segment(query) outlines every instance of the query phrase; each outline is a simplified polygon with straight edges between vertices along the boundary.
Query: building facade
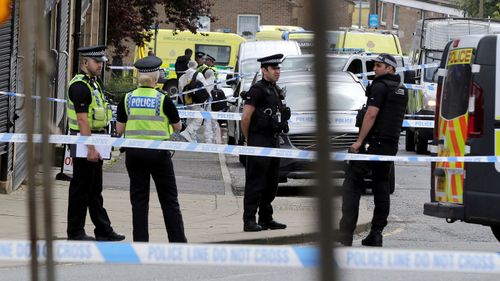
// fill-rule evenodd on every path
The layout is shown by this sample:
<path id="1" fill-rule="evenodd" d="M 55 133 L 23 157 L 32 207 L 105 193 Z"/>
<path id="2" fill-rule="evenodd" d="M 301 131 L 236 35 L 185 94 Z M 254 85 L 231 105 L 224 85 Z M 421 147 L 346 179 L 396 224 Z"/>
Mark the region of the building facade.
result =
<path id="1" fill-rule="evenodd" d="M 45 5 L 45 12 L 48 29 L 50 55 L 53 70 L 49 79 L 50 96 L 64 100 L 68 82 L 74 71 L 78 71 L 78 58 L 74 50 L 81 45 L 105 43 L 105 19 L 107 0 L 46 0 Z M 24 71 L 23 60 L 34 58 L 23 58 L 19 51 L 23 43 L 19 33 L 26 20 L 20 9 L 21 0 L 12 0 L 10 19 L 0 25 L 0 92 L 23 93 L 23 77 L 30 75 L 36 78 L 36 70 Z M 0 143 L 0 193 L 8 193 L 18 188 L 25 180 L 28 166 L 33 159 L 27 159 L 26 152 L 26 144 L 20 143 Z M 24 108 L 25 100 L 21 97 L 0 95 L 0 133 L 26 133 L 25 122 L 26 118 Z M 58 128 L 64 132 L 65 126 L 65 107 L 63 103 L 52 102 L 51 107 L 49 124 L 54 128 Z M 39 120 L 39 109 L 37 106 L 34 112 L 34 120 Z M 35 130 L 39 130 L 40 124 Z"/>
<path id="2" fill-rule="evenodd" d="M 424 0 L 420 1 L 414 0 L 370 0 L 370 10 L 378 15 L 378 29 L 391 30 L 397 30 L 401 43 L 404 54 L 410 52 L 413 34 L 415 30 L 415 26 L 418 20 L 426 18 L 445 17 L 463 17 L 463 11 L 458 10 L 452 1 L 440 0 Z"/>

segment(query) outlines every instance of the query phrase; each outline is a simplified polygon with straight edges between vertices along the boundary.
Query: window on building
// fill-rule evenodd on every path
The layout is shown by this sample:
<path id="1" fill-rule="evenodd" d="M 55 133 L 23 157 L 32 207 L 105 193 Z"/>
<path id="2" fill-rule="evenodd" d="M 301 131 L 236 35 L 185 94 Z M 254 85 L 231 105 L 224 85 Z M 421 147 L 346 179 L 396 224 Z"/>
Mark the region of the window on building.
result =
<path id="1" fill-rule="evenodd" d="M 387 4 L 384 2 L 381 3 L 380 14 L 380 25 L 386 26 L 387 12 Z"/>
<path id="2" fill-rule="evenodd" d="M 396 5 L 394 5 L 393 12 L 393 28 L 398 29 L 399 27 L 399 15 L 400 7 Z"/>
<path id="3" fill-rule="evenodd" d="M 200 16 L 199 18 L 198 16 L 197 22 L 202 26 L 197 29 L 197 30 L 203 32 L 209 32 L 210 30 L 210 18 L 207 16 Z"/>
<path id="4" fill-rule="evenodd" d="M 260 23 L 260 16 L 258 15 L 238 15 L 237 30 L 237 34 L 238 34 L 245 38 L 250 39 L 254 39 L 259 27 Z"/>

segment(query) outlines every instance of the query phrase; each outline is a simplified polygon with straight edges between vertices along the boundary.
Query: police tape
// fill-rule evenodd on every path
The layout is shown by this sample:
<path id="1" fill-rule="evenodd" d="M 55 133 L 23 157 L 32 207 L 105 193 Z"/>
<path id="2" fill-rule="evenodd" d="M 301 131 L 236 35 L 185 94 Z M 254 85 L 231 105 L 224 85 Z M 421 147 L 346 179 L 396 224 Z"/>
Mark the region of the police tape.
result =
<path id="1" fill-rule="evenodd" d="M 26 95 L 24 94 L 19 93 L 11 92 L 0 91 L 0 95 L 2 95 L 14 97 L 26 97 Z M 50 101 L 55 102 L 66 103 L 66 101 L 65 99 L 61 99 L 48 97 L 47 100 Z M 39 96 L 32 96 L 32 99 L 40 100 L 42 98 Z"/>
<path id="2" fill-rule="evenodd" d="M 49 143 L 54 144 L 78 144 L 107 146 L 149 149 L 171 150 L 192 152 L 219 153 L 234 155 L 240 155 L 300 159 L 304 159 L 309 160 L 314 158 L 314 152 L 310 151 L 295 149 L 284 149 L 264 147 L 227 145 L 189 142 L 144 140 L 136 139 L 114 138 L 104 135 L 87 136 L 65 135 L 49 135 Z M 0 142 L 23 143 L 27 142 L 27 134 L 0 133 Z M 33 134 L 33 143 L 42 143 L 42 136 L 39 134 Z"/>
<path id="3" fill-rule="evenodd" d="M 310 160 L 315 160 L 315 152 L 306 150 L 262 147 L 229 145 L 189 142 L 169 141 L 160 141 L 133 139 L 113 138 L 105 135 L 87 136 L 63 135 L 49 135 L 49 143 L 56 144 L 78 144 L 136 148 L 149 149 L 174 150 L 190 152 L 219 153 L 233 155 L 240 155 Z M 396 156 L 332 152 L 330 156 L 331 160 L 338 161 L 383 161 L 406 162 L 460 162 L 493 163 L 500 162 L 500 156 L 449 156 L 445 157 L 437 156 Z M 0 142 L 23 143 L 27 143 L 27 138 L 26 134 L 0 133 Z M 33 143 L 42 143 L 42 136 L 38 134 L 33 134 Z"/>
<path id="4" fill-rule="evenodd" d="M 190 119 L 192 118 L 201 119 L 225 120 L 240 121 L 243 114 L 232 112 L 216 112 L 206 111 L 184 110 L 178 110 L 180 118 L 185 118 Z M 330 114 L 330 125 L 337 127 L 341 126 L 350 127 L 354 127 L 356 120 L 356 111 L 350 112 L 334 112 Z M 315 124 L 316 120 L 315 113 L 299 112 L 293 113 L 293 111 L 289 121 L 290 124 L 299 124 L 310 123 L 311 126 Z M 434 128 L 434 120 L 418 120 L 404 119 L 402 125 L 403 127 L 424 128 Z M 201 106 L 204 104 L 197 104 Z"/>
<path id="5" fill-rule="evenodd" d="M 106 68 L 113 70 L 134 70 L 137 69 L 133 66 L 106 66 Z M 217 73 L 220 74 L 234 74 L 235 72 L 231 70 L 220 69 L 219 67 L 216 67 Z M 175 67 L 169 67 L 167 68 L 160 68 L 164 71 L 175 71 Z M 177 71 L 175 72 L 184 73 L 187 71 Z"/>
<path id="6" fill-rule="evenodd" d="M 426 64 L 414 65 L 399 67 L 396 68 L 396 73 L 400 73 L 406 71 L 423 69 L 439 67 L 440 64 L 438 63 L 434 63 L 430 64 Z M 373 71 L 369 72 L 362 73 L 354 74 L 359 77 L 363 77 L 368 76 L 375 75 L 375 72 Z"/>
<path id="7" fill-rule="evenodd" d="M 176 265 L 242 266 L 284 267 L 297 268 L 310 268 L 319 266 L 319 252 L 316 247 L 308 246 L 277 246 L 226 244 L 184 244 L 174 243 L 170 244 L 118 242 L 114 243 L 106 242 L 92 242 L 62 241 L 58 240 L 53 243 L 54 261 L 60 263 L 74 262 L 83 263 L 112 264 L 132 264 L 149 265 L 153 264 Z M 480 252 L 420 250 L 352 248 L 335 248 L 333 252 L 334 256 L 334 266 L 341 269 L 398 270 L 455 272 L 467 272 L 487 274 L 500 274 L 500 254 L 492 252 Z M 0 261 L 27 262 L 31 259 L 30 242 L 17 240 L 5 240 L 0 242 Z M 47 257 L 47 244 L 43 241 L 37 241 L 37 260 L 44 261 Z"/>
<path id="8" fill-rule="evenodd" d="M 412 84 L 405 83 L 401 84 L 407 89 L 416 90 L 425 90 L 436 91 L 437 89 L 437 87 L 435 83 L 431 83 L 424 85 L 416 84 Z M 363 81 L 362 79 L 363 84 L 366 86 L 370 84 L 372 80 L 368 80 L 364 79 Z"/>

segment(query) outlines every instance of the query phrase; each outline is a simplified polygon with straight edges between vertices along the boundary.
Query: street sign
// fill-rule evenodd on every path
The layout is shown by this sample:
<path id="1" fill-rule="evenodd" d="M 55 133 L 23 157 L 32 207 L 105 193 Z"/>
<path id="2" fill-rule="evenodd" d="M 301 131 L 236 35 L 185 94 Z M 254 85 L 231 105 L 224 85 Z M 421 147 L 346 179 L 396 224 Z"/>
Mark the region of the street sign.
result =
<path id="1" fill-rule="evenodd" d="M 378 26 L 378 14 L 370 14 L 369 17 L 369 27 L 372 28 L 377 28 Z"/>

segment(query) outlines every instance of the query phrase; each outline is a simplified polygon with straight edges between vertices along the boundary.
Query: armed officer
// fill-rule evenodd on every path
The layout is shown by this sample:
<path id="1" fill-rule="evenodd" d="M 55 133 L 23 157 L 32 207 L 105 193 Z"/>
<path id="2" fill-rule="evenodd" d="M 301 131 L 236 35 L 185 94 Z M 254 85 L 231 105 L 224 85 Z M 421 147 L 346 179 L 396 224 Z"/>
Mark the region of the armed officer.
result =
<path id="1" fill-rule="evenodd" d="M 285 95 L 276 84 L 280 76 L 280 64 L 283 59 L 282 53 L 257 59 L 261 64 L 261 69 L 263 78 L 252 86 L 244 97 L 245 102 L 241 124 L 242 129 L 247 145 L 274 148 L 279 148 L 279 133 L 288 132 L 288 121 L 290 117 L 290 109 L 284 106 L 283 102 Z M 280 159 L 271 157 L 248 156 L 246 166 L 246 178 L 244 198 L 244 212 L 243 216 L 244 226 L 244 231 L 257 231 L 269 229 L 285 229 L 286 225 L 273 220 L 273 209 L 271 204 L 275 197 L 278 188 Z M 257 209 L 259 213 L 258 225 L 256 221 Z"/>
<path id="2" fill-rule="evenodd" d="M 386 155 L 396 155 L 403 120 L 409 96 L 403 87 L 400 76 L 395 74 L 396 64 L 394 57 L 388 54 L 380 54 L 374 61 L 375 78 L 371 85 L 367 87 L 367 109 L 362 120 L 358 140 L 351 145 L 350 152 L 355 153 Z M 386 227 L 390 208 L 390 190 L 389 177 L 390 171 L 393 167 L 393 162 L 387 161 L 350 161 L 343 185 L 342 217 L 340 223 L 340 231 L 338 239 L 344 246 L 352 246 L 353 233 L 357 223 L 360 197 L 363 191 L 363 177 L 366 171 L 372 170 L 373 182 L 372 186 L 375 206 L 369 235 L 361 241 L 364 246 L 382 246 L 383 242 L 382 230 Z"/>
<path id="3" fill-rule="evenodd" d="M 184 231 L 183 221 L 178 199 L 178 194 L 174 170 L 169 150 L 133 148 L 126 148 L 126 166 L 130 181 L 130 198 L 132 206 L 133 240 L 137 242 L 149 242 L 148 221 L 148 215 L 150 191 L 150 176 L 154 180 L 161 207 L 169 242 L 187 242 Z M 158 80 L 162 60 L 154 56 L 149 56 L 137 61 L 134 65 L 138 70 L 138 76 L 139 88 L 125 95 L 117 108 L 117 131 L 120 136 L 123 132 L 126 139 L 139 139 L 165 141 L 169 139 L 173 130 L 180 131 L 182 127 L 177 109 L 170 99 L 154 88 Z"/>
<path id="4" fill-rule="evenodd" d="M 76 157 L 76 146 L 71 146 L 71 155 L 73 159 L 73 177 L 69 187 L 68 210 L 67 217 L 68 221 L 67 230 L 68 240 L 122 241 L 126 236 L 116 233 L 113 229 L 107 213 L 103 205 L 102 188 L 103 181 L 102 168 L 104 155 L 100 155 L 94 145 L 86 145 L 87 151 L 87 157 Z M 105 46 L 91 46 L 77 49 L 81 56 L 80 67 L 82 71 L 70 80 L 67 98 L 67 115 L 70 133 L 74 135 L 79 134 L 83 136 L 88 136 L 96 134 L 105 134 L 110 117 L 108 113 L 108 104 L 103 95 L 101 84 L 97 78 L 101 73 L 104 62 L 108 60 L 105 56 Z M 86 234 L 84 229 L 87 212 L 87 208 L 95 228 L 95 238 Z"/>

